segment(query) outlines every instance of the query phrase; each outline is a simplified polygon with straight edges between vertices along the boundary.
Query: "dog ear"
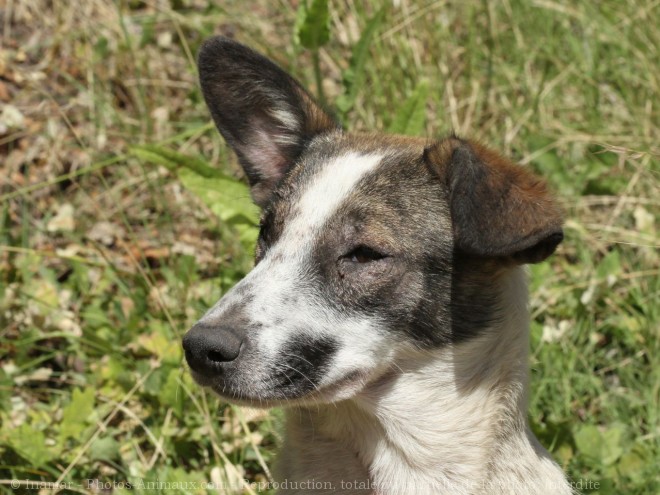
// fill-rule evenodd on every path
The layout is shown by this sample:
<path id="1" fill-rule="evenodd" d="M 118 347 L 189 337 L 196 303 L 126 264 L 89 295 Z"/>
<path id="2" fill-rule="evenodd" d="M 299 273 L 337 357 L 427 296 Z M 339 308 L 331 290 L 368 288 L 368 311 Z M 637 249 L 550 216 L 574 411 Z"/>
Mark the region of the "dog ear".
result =
<path id="1" fill-rule="evenodd" d="M 207 105 L 220 132 L 236 153 L 250 183 L 254 201 L 262 207 L 266 204 L 276 184 L 298 157 L 309 140 L 318 134 L 339 128 L 338 124 L 320 108 L 300 84 L 270 60 L 239 43 L 223 37 L 214 37 L 205 42 L 200 50 L 198 61 L 201 88 Z"/>
<path id="2" fill-rule="evenodd" d="M 424 155 L 426 161 L 444 181 L 448 189 L 455 246 L 465 253 L 478 256 L 508 258 L 519 264 L 540 262 L 552 254 L 563 238 L 562 217 L 559 207 L 547 190 L 545 183 L 523 167 L 513 164 L 496 153 L 480 145 L 455 138 L 450 138 L 426 148 Z"/>

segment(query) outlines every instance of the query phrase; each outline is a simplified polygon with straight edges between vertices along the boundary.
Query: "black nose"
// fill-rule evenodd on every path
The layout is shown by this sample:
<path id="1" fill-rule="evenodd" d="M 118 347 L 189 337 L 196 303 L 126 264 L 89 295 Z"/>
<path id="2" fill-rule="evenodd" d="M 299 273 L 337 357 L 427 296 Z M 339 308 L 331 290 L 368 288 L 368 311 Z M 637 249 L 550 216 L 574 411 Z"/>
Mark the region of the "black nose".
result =
<path id="1" fill-rule="evenodd" d="M 233 361 L 238 357 L 245 336 L 220 326 L 206 324 L 199 322 L 192 327 L 183 338 L 183 346 L 187 362 L 193 370 L 203 374 L 214 374 L 219 372 L 223 364 Z"/>

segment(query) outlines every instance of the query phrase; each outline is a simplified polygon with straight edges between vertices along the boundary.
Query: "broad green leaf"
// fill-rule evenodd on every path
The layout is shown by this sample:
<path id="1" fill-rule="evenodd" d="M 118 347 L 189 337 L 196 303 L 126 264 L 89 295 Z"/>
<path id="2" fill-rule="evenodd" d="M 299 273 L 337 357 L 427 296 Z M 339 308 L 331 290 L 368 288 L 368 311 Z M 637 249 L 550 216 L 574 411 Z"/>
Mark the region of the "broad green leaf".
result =
<path id="1" fill-rule="evenodd" d="M 300 2 L 296 19 L 295 32 L 294 38 L 296 43 L 310 50 L 317 50 L 328 42 L 330 38 L 330 19 L 328 7 L 328 0 L 311 0 L 311 4 L 306 0 Z"/>
<path id="2" fill-rule="evenodd" d="M 233 178 L 221 177 L 205 178 L 196 173 L 186 169 L 182 169 L 177 173 L 183 185 L 200 199 L 222 220 L 230 224 L 247 224 L 253 226 L 258 225 L 259 219 L 258 211 L 251 199 L 248 187 L 243 183 Z"/>
<path id="3" fill-rule="evenodd" d="M 94 411 L 95 393 L 93 388 L 89 387 L 82 391 L 76 388 L 73 392 L 71 402 L 64 408 L 60 432 L 61 438 L 74 438 L 81 434 L 88 424 L 88 420 Z"/>
<path id="4" fill-rule="evenodd" d="M 217 217 L 237 230 L 242 244 L 247 247 L 253 246 L 258 234 L 256 227 L 259 221 L 259 213 L 250 196 L 249 189 L 244 183 L 209 166 L 204 160 L 188 156 L 170 149 L 150 145 L 132 148 L 132 153 L 137 157 L 147 162 L 164 166 L 169 169 L 176 172 L 182 184 L 191 192 L 206 204 Z"/>
<path id="5" fill-rule="evenodd" d="M 648 457 L 644 451 L 638 448 L 622 455 L 616 465 L 617 472 L 623 476 L 627 476 L 631 478 L 634 478 L 640 475 L 648 464 Z"/>
<path id="6" fill-rule="evenodd" d="M 602 461 L 604 465 L 612 465 L 621 457 L 624 451 L 622 446 L 626 431 L 625 426 L 619 424 L 611 426 L 603 432 L 603 440 L 605 448 L 602 454 Z"/>
<path id="7" fill-rule="evenodd" d="M 389 133 L 402 134 L 416 136 L 422 134 L 425 129 L 426 119 L 426 106 L 429 90 L 429 86 L 427 81 L 421 81 L 411 95 L 398 108 L 392 121 L 388 129 Z"/>
<path id="8" fill-rule="evenodd" d="M 248 250 L 253 250 L 257 240 L 259 231 L 255 226 L 246 224 L 238 224 L 233 227 L 237 231 L 239 240 L 244 247 Z"/>
<path id="9" fill-rule="evenodd" d="M 154 396 L 158 396 L 165 380 L 169 367 L 161 364 L 154 369 L 145 380 L 142 388 L 145 393 Z"/>
<path id="10" fill-rule="evenodd" d="M 344 93 L 336 100 L 336 105 L 342 114 L 346 114 L 354 106 L 358 91 L 363 86 L 366 73 L 365 68 L 372 38 L 382 23 L 384 16 L 384 10 L 381 9 L 369 20 L 358 42 L 353 49 L 348 69 L 343 74 Z"/>
<path id="11" fill-rule="evenodd" d="M 553 451 L 553 455 L 560 463 L 564 465 L 568 463 L 574 456 L 573 449 L 569 443 L 564 443 L 559 446 Z"/>
<path id="12" fill-rule="evenodd" d="M 24 423 L 20 427 L 13 429 L 7 431 L 7 439 L 8 443 L 18 454 L 29 462 L 33 468 L 42 467 L 59 455 L 54 449 L 50 448 L 46 445 L 46 439 L 43 432 L 32 428 L 30 424 Z"/>
<path id="13" fill-rule="evenodd" d="M 193 171 L 199 175 L 208 178 L 225 176 L 222 172 L 209 166 L 203 159 L 197 157 L 193 157 L 170 149 L 154 145 L 144 145 L 131 148 L 131 153 L 138 158 L 146 162 L 163 166 L 171 171 L 175 171 L 182 167 Z"/>
<path id="14" fill-rule="evenodd" d="M 585 456 L 593 460 L 600 460 L 602 456 L 605 443 L 602 435 L 597 426 L 593 425 L 582 425 L 573 437 L 580 454 Z"/>
<path id="15" fill-rule="evenodd" d="M 117 384 L 124 389 L 130 389 L 134 384 L 135 377 L 124 361 L 118 353 L 110 355 L 108 361 L 100 364 L 99 374 L 102 379 L 108 381 L 108 386 L 112 388 Z"/>
<path id="16" fill-rule="evenodd" d="M 112 436 L 106 436 L 106 437 L 97 439 L 92 443 L 89 449 L 89 454 L 92 459 L 107 461 L 115 459 L 119 456 L 119 444 Z"/>

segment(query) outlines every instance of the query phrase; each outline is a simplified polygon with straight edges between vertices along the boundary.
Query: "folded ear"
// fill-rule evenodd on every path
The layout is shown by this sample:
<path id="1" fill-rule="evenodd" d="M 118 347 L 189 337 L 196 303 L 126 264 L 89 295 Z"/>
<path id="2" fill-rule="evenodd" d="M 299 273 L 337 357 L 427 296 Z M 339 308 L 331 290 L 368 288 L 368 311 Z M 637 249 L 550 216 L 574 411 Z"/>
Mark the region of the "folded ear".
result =
<path id="1" fill-rule="evenodd" d="M 261 207 L 266 204 L 276 184 L 298 157 L 309 140 L 318 134 L 339 128 L 338 124 L 320 108 L 298 82 L 268 59 L 239 43 L 223 37 L 214 37 L 205 42 L 200 50 L 198 61 L 201 86 L 206 103 L 219 130 L 227 142 L 235 151 L 252 187 L 252 197 Z"/>
<path id="2" fill-rule="evenodd" d="M 562 217 L 559 207 L 547 190 L 545 183 L 523 167 L 514 164 L 481 145 L 450 137 L 425 149 L 425 159 L 444 181 L 448 190 L 455 245 L 460 251 L 477 256 L 510 258 L 517 263 L 536 263 L 542 261 L 552 254 L 563 238 Z"/>

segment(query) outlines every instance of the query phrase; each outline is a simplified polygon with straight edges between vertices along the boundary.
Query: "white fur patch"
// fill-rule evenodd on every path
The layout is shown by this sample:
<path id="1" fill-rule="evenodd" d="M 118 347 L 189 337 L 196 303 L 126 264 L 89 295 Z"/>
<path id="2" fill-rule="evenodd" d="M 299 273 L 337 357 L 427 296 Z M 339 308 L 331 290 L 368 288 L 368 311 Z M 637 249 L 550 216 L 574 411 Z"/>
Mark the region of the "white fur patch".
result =
<path id="1" fill-rule="evenodd" d="M 385 340 L 378 335 L 378 323 L 337 313 L 323 301 L 316 300 L 315 290 L 309 285 L 306 265 L 309 261 L 315 241 L 325 224 L 341 206 L 362 178 L 378 167 L 383 157 L 378 154 L 348 153 L 334 158 L 319 171 L 304 188 L 278 242 L 270 248 L 263 260 L 231 291 L 212 308 L 204 318 L 214 319 L 221 316 L 224 310 L 238 301 L 238 293 L 246 289 L 251 296 L 244 310 L 254 324 L 260 327 L 254 338 L 263 357 L 263 373 L 267 373 L 282 350 L 292 342 L 304 342 L 317 337 L 331 335 L 340 342 L 340 348 L 331 370 L 323 380 L 323 384 L 339 379 L 346 373 L 364 367 L 376 366 L 380 352 L 388 352 Z M 363 338 L 369 333 L 370 339 Z M 377 345 L 383 339 L 382 346 Z"/>
<path id="2" fill-rule="evenodd" d="M 294 113 L 288 109 L 284 108 L 275 108 L 270 111 L 271 116 L 275 119 L 279 121 L 284 127 L 291 131 L 292 134 L 298 132 L 300 125 L 300 123 Z M 298 137 L 293 136 L 297 141 Z"/>
<path id="3" fill-rule="evenodd" d="M 262 324 L 262 329 L 257 336 L 259 343 L 266 355 L 275 357 L 287 343 L 294 339 L 299 341 L 330 334 L 342 342 L 342 347 L 352 349 L 347 358 L 340 352 L 341 362 L 334 363 L 332 371 L 323 381 L 331 381 L 339 377 L 347 369 L 352 369 L 367 356 L 355 347 L 362 341 L 359 337 L 371 323 L 348 318 L 344 315 L 334 314 L 323 301 L 317 301 L 307 279 L 305 265 L 309 260 L 315 240 L 326 223 L 343 203 L 359 181 L 381 163 L 382 155 L 350 153 L 335 158 L 324 166 L 305 188 L 293 209 L 295 215 L 289 219 L 280 238 L 257 267 L 240 283 L 248 283 L 257 290 L 252 291 L 254 298 L 245 310 L 255 321 Z M 370 351 L 376 346 L 372 340 L 367 347 Z"/>
<path id="4" fill-rule="evenodd" d="M 380 495 L 414 494 L 419 495 L 473 495 L 479 493 L 494 495 L 528 494 L 532 495 L 571 495 L 571 490 L 560 469 L 536 440 L 526 426 L 526 405 L 525 394 L 527 383 L 528 323 L 526 286 L 523 269 L 513 269 L 500 282 L 498 289 L 505 317 L 479 337 L 454 346 L 428 351 L 411 348 L 400 352 L 390 364 L 395 372 L 371 383 L 352 399 L 324 407 L 289 412 L 286 459 L 282 479 L 301 481 L 324 476 L 340 487 L 345 482 L 360 479 L 378 487 L 374 492 Z M 355 493 L 352 489 L 333 493 Z"/>
<path id="5" fill-rule="evenodd" d="M 350 153 L 334 158 L 330 163 L 326 164 L 305 189 L 295 208 L 296 216 L 290 220 L 277 247 L 279 250 L 295 248 L 301 237 L 312 239 L 311 233 L 315 234 L 337 210 L 359 181 L 381 163 L 383 156 L 379 154 L 369 154 Z"/>

